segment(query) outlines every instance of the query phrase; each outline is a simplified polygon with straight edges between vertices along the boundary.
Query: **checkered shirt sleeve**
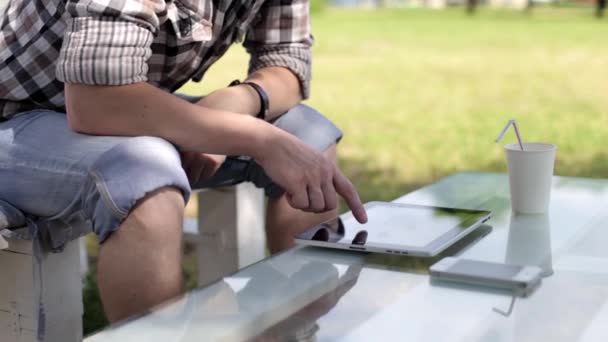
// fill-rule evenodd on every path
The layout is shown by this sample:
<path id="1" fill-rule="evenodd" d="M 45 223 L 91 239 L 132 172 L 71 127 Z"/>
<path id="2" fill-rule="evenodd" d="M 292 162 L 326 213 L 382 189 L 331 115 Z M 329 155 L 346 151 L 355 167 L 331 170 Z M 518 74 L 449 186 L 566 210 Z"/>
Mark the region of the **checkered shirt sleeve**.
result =
<path id="1" fill-rule="evenodd" d="M 77 83 L 93 85 L 123 85 L 147 81 L 148 66 L 147 62 L 152 54 L 151 45 L 160 25 L 158 18 L 166 12 L 166 4 L 164 0 L 66 0 L 66 10 L 69 15 L 62 45 L 56 67 L 56 77 L 64 83 Z"/>
<path id="2" fill-rule="evenodd" d="M 298 78 L 300 83 L 302 96 L 305 100 L 310 94 L 311 64 L 311 48 L 313 41 L 310 30 L 309 0 L 266 0 L 262 6 L 258 15 L 259 20 L 252 25 L 247 34 L 244 45 L 251 56 L 249 67 L 249 74 L 265 67 L 279 66 L 290 69 Z"/>

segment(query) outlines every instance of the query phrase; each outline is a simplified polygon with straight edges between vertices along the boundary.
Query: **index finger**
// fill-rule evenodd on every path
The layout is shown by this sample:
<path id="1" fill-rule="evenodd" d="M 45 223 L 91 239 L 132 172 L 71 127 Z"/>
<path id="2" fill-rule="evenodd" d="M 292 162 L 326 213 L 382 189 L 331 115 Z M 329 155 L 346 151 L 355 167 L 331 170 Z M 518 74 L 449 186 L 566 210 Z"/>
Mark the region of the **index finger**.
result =
<path id="1" fill-rule="evenodd" d="M 344 176 L 340 170 L 336 168 L 334 176 L 334 186 L 338 194 L 340 194 L 345 200 L 349 208 L 351 209 L 354 216 L 358 222 L 363 223 L 367 223 L 367 214 L 365 209 L 355 188 L 351 182 Z"/>

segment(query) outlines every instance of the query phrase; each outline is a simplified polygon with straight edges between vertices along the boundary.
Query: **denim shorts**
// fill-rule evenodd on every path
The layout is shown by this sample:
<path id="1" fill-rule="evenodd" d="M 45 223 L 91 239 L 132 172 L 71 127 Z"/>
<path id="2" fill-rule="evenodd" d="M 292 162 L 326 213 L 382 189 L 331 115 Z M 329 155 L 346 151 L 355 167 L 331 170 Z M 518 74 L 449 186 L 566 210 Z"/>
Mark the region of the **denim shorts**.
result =
<path id="1" fill-rule="evenodd" d="M 94 231 L 102 243 L 116 230 L 138 200 L 154 190 L 164 187 L 174 187 L 181 190 L 187 202 L 192 189 L 232 185 L 245 181 L 250 181 L 265 189 L 267 196 L 279 196 L 283 190 L 272 182 L 254 161 L 242 156 L 230 156 L 220 167 L 217 173 L 209 179 L 198 184 L 190 184 L 181 163 L 180 155 L 175 146 L 161 138 L 147 136 L 133 137 L 95 136 L 76 133 L 68 127 L 65 114 L 47 110 L 35 110 L 20 114 L 9 120 L 0 123 L 0 208 L 5 207 L 24 213 L 29 222 L 36 222 L 37 234 L 42 234 L 53 249 L 60 249 L 68 241 Z M 296 136 L 317 150 L 324 150 L 341 139 L 342 133 L 335 125 L 315 110 L 305 105 L 298 105 L 274 121 L 274 125 Z"/>

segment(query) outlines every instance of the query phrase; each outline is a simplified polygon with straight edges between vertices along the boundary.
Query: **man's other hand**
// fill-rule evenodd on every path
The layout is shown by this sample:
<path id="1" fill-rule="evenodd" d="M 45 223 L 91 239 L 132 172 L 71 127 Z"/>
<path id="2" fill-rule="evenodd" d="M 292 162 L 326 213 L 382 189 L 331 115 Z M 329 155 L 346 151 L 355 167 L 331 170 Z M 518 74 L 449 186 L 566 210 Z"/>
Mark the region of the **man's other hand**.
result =
<path id="1" fill-rule="evenodd" d="M 285 189 L 288 202 L 292 207 L 305 211 L 319 213 L 335 209 L 338 204 L 337 194 L 343 197 L 352 211 L 355 218 L 362 223 L 367 222 L 367 215 L 355 187 L 332 161 L 328 159 L 321 153 L 314 150 L 300 140 L 286 132 L 280 132 L 268 141 L 262 152 L 257 154 L 256 159 L 271 179 Z"/>
<path id="2" fill-rule="evenodd" d="M 225 156 L 221 155 L 197 153 L 197 152 L 182 151 L 180 153 L 182 161 L 182 166 L 185 170 L 191 184 L 194 184 L 209 178 L 217 171 L 225 159 Z"/>

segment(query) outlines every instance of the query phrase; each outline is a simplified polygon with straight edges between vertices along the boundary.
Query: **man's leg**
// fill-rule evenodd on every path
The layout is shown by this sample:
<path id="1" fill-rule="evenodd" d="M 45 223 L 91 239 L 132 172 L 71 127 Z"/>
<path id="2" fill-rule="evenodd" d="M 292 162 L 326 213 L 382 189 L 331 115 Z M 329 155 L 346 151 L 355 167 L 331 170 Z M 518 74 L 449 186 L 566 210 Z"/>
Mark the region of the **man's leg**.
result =
<path id="1" fill-rule="evenodd" d="M 319 214 L 313 213 L 308 213 L 291 207 L 288 203 L 285 194 L 269 199 L 267 208 L 266 227 L 268 246 L 271 253 L 276 253 L 294 246 L 294 241 L 292 237 L 315 224 L 323 222 L 336 216 L 338 212 L 337 209 L 327 212 Z M 326 157 L 336 161 L 336 145 L 332 144 L 324 153 Z"/>
<path id="2" fill-rule="evenodd" d="M 181 243 L 184 209 L 190 190 L 186 174 L 181 166 L 179 154 L 173 145 L 162 139 L 151 137 L 135 137 L 118 144 L 98 157 L 90 168 L 88 181 L 85 185 L 86 192 L 91 194 L 85 198 L 83 205 L 85 215 L 93 218 L 93 228 L 101 240 L 98 270 L 98 280 L 100 293 L 105 312 L 110 321 L 117 321 L 145 310 L 179 294 L 182 288 Z"/>
<path id="3" fill-rule="evenodd" d="M 43 234 L 54 247 L 59 247 L 69 239 L 93 231 L 98 234 L 101 242 L 99 261 L 99 284 L 103 302 L 110 320 L 114 321 L 136 313 L 177 294 L 181 289 L 181 231 L 185 200 L 189 197 L 190 187 L 178 152 L 172 144 L 160 138 L 148 137 L 109 137 L 78 134 L 70 130 L 65 114 L 43 111 L 26 113 L 0 124 L 0 152 L 4 165 L 0 166 L 0 198 L 15 207 L 46 222 L 39 226 Z M 65 230 L 54 231 L 57 222 L 63 227 L 67 221 L 71 225 L 70 236 L 66 235 Z"/>
<path id="4" fill-rule="evenodd" d="M 181 251 L 181 241 L 184 206 L 184 198 L 179 190 L 172 188 L 164 188 L 151 193 L 138 203 L 117 231 L 112 234 L 100 247 L 98 267 L 98 283 L 100 294 L 107 317 L 112 323 L 141 312 L 179 294 L 182 288 Z"/>

